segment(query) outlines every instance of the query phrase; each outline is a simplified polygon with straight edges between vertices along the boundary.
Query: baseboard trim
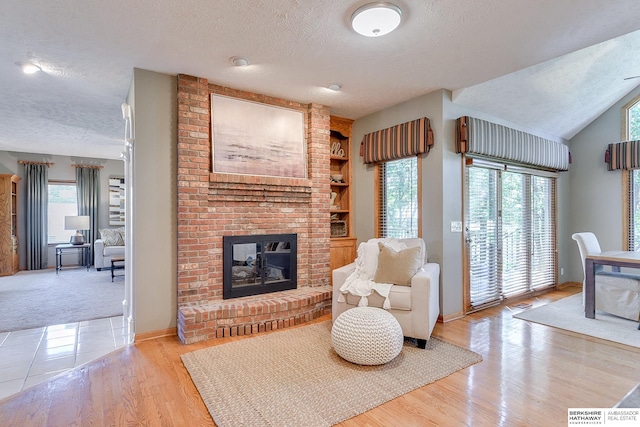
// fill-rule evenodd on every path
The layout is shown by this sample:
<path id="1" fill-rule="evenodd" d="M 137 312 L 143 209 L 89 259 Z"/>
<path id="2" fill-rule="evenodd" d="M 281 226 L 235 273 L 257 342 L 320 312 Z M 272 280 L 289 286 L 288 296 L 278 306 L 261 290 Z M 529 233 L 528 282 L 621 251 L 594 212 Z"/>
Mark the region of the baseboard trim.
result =
<path id="1" fill-rule="evenodd" d="M 438 320 L 438 322 L 443 323 L 451 322 L 452 321 L 465 317 L 465 314 L 462 312 L 457 312 L 459 313 L 454 313 L 443 316 L 444 315 L 439 315 Z"/>
<path id="2" fill-rule="evenodd" d="M 174 328 L 170 328 L 159 330 L 143 333 L 136 333 L 135 336 L 134 343 L 138 343 L 144 341 L 155 339 L 168 336 L 177 336 L 177 327 L 172 327 Z"/>

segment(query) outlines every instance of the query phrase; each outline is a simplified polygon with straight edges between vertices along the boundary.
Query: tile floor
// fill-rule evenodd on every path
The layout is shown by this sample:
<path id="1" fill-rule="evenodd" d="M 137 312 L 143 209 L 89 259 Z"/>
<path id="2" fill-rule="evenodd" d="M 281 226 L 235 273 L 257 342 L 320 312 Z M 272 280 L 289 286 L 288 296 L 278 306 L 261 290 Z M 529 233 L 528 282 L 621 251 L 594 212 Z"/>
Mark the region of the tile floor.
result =
<path id="1" fill-rule="evenodd" d="M 127 331 L 123 316 L 43 327 L 12 332 L 0 332 L 0 399 L 4 398 L 59 374 L 107 354 L 128 344 Z"/>

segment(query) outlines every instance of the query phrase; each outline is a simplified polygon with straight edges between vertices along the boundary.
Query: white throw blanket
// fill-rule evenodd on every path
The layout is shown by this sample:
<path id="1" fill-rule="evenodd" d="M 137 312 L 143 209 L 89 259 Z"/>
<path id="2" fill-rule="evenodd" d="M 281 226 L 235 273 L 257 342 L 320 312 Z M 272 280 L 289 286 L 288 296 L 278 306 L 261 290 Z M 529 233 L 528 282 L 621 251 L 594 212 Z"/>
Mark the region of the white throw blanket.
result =
<path id="1" fill-rule="evenodd" d="M 345 282 L 340 289 L 341 293 L 338 297 L 338 302 L 346 302 L 345 294 L 349 293 L 353 295 L 361 297 L 358 306 L 363 307 L 368 306 L 368 301 L 367 297 L 371 295 L 374 291 L 385 298 L 383 305 L 384 310 L 390 308 L 389 296 L 391 288 L 394 284 L 377 283 L 366 276 L 365 269 L 363 264 L 362 257 L 358 256 L 355 262 L 356 268 L 354 272 L 346 278 Z"/>

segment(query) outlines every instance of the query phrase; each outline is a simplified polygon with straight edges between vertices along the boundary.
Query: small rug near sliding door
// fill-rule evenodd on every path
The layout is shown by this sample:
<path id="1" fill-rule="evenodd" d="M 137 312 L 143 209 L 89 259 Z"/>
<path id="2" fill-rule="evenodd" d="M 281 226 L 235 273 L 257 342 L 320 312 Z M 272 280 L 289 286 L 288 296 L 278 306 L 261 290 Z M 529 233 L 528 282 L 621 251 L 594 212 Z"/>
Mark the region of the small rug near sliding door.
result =
<path id="1" fill-rule="evenodd" d="M 582 302 L 582 292 L 545 305 L 520 312 L 512 317 L 562 329 L 619 343 L 640 348 L 640 332 L 637 328 L 639 323 L 602 312 L 597 310 L 595 319 L 585 318 Z"/>
<path id="2" fill-rule="evenodd" d="M 482 360 L 481 356 L 469 350 L 432 338 L 424 350 L 405 344 L 399 356 L 387 364 L 379 366 L 360 366 L 345 361 L 336 354 L 331 345 L 331 322 L 327 321 L 298 328 L 275 332 L 188 353 L 182 359 L 216 424 L 220 426 L 330 426 L 362 413 L 403 394 L 447 376 Z"/>

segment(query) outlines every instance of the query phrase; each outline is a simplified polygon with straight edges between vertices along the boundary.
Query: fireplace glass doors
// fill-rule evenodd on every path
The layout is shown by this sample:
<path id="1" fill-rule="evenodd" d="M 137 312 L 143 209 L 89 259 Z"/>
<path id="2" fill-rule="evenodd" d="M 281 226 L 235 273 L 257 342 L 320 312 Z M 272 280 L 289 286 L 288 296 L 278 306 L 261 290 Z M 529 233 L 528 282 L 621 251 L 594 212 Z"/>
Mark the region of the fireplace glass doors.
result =
<path id="1" fill-rule="evenodd" d="M 297 234 L 276 234 L 271 235 L 223 236 L 223 298 L 226 299 L 266 293 L 297 288 Z"/>

